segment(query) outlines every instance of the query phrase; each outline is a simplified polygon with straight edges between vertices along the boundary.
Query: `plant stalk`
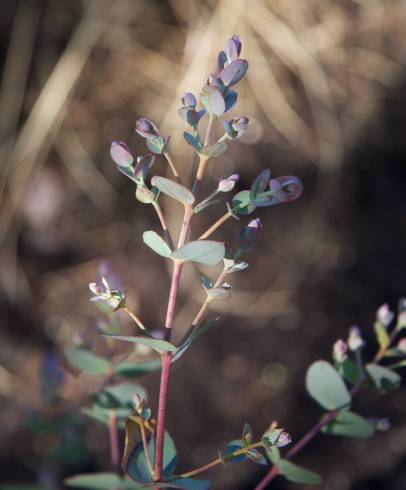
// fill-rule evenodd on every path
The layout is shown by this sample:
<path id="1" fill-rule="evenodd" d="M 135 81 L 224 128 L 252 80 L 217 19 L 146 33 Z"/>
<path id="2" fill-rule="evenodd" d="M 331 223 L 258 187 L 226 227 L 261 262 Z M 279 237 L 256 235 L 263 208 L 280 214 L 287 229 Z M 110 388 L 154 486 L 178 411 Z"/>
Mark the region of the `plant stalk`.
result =
<path id="1" fill-rule="evenodd" d="M 117 415 L 115 411 L 111 411 L 109 416 L 108 425 L 110 441 L 110 453 L 112 466 L 114 470 L 117 474 L 120 474 L 120 458 L 119 443 L 117 421 Z"/>
<path id="2" fill-rule="evenodd" d="M 229 211 L 226 213 L 220 218 L 205 232 L 199 237 L 200 240 L 205 239 L 206 239 L 224 223 L 231 217 L 232 217 L 232 215 Z"/>
<path id="3" fill-rule="evenodd" d="M 315 437 L 321 432 L 321 430 L 336 418 L 340 412 L 339 410 L 333 410 L 327 414 L 311 429 L 288 451 L 284 459 L 290 459 L 292 458 Z M 259 483 L 254 490 L 264 490 L 267 486 L 279 473 L 277 465 L 274 465 L 267 475 Z M 391 332 L 389 345 L 384 348 L 380 348 L 373 359 L 373 363 L 378 363 L 384 356 L 388 348 L 389 348 L 396 336 L 396 330 Z M 350 391 L 351 396 L 357 395 L 363 383 L 366 379 L 366 374 L 362 373 L 358 380 Z"/>

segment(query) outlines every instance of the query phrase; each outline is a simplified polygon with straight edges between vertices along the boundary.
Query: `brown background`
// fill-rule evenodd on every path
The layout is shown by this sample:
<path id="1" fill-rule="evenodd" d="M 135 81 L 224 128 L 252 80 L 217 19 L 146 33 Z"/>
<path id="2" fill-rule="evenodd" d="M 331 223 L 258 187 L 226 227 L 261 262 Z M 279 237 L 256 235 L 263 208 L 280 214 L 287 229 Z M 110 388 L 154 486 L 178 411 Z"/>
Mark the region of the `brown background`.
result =
<path id="1" fill-rule="evenodd" d="M 142 115 L 154 120 L 172 140 L 171 153 L 185 176 L 191 175 L 191 153 L 182 141 L 183 123 L 176 113 L 183 91 L 198 93 L 228 36 L 238 32 L 243 40 L 243 54 L 250 62 L 249 74 L 238 87 L 239 101 L 234 113 L 250 116 L 251 128 L 221 159 L 211 163 L 204 191 L 211 192 L 218 178 L 237 171 L 241 174 L 239 189 L 247 188 L 262 167 L 270 167 L 274 175 L 299 175 L 306 188 L 300 201 L 257 212 L 264 224 L 260 247 L 247 258 L 251 268 L 231 277 L 234 288 L 231 300 L 213 305 L 223 318 L 220 326 L 201 339 L 178 366 L 171 381 L 168 426 L 181 454 L 180 467 L 186 469 L 210 460 L 230 440 L 238 437 L 245 421 L 251 422 L 257 435 L 275 418 L 297 438 L 317 420 L 319 412 L 304 390 L 304 374 L 311 361 L 330 357 L 332 341 L 345 336 L 349 325 L 360 324 L 371 343 L 374 312 L 383 301 L 395 306 L 398 297 L 406 293 L 405 265 L 406 221 L 405 118 L 406 2 L 401 0 L 334 1 L 330 0 L 223 0 L 15 1 L 2 0 L 0 22 L 0 191 L 1 209 L 0 298 L 1 330 L 0 355 L 0 481 L 42 481 L 45 488 L 57 488 L 63 476 L 80 471 L 110 469 L 105 429 L 87 421 L 83 434 L 91 455 L 80 465 L 44 465 L 44 455 L 56 440 L 32 435 L 23 424 L 31 410 L 47 413 L 39 395 L 38 369 L 45 352 L 61 352 L 79 332 L 102 354 L 105 347 L 94 329 L 100 315 L 89 301 L 88 283 L 94 280 L 102 261 L 115 274 L 147 325 L 159 328 L 163 322 L 170 275 L 165 263 L 142 245 L 141 232 L 159 227 L 150 209 L 134 201 L 132 184 L 118 173 L 107 152 L 112 139 L 126 140 L 137 155 L 147 152 L 143 140 L 133 132 L 136 118 Z M 320 437 L 296 459 L 324 476 L 323 490 L 406 489 L 406 449 L 405 394 L 401 391 L 380 399 L 368 393 L 355 406 L 365 416 L 389 416 L 394 429 L 365 442 Z M 203 299 L 196 268 L 186 267 L 176 319 L 176 338 L 180 338 Z M 210 475 L 215 489 L 251 489 L 260 478 L 261 469 L 248 462 L 228 470 L 216 469 Z M 67 410 L 93 385 L 68 371 L 64 391 Z M 193 236 L 197 236 L 224 211 L 218 207 L 193 222 Z M 179 229 L 180 208 L 165 200 L 167 217 L 175 234 Z M 241 225 L 233 220 L 215 235 L 233 241 Z M 158 374 L 145 377 L 152 406 L 156 406 Z M 161 159 L 154 170 L 165 175 L 166 165 Z M 294 488 L 293 484 L 275 482 L 275 488 Z"/>

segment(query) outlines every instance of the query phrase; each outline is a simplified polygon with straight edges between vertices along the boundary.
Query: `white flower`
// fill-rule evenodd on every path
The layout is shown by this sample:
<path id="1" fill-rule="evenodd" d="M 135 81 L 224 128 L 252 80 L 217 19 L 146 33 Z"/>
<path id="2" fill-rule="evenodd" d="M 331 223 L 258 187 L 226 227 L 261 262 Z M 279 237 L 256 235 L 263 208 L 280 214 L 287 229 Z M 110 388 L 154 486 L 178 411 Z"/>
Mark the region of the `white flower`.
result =
<path id="1" fill-rule="evenodd" d="M 388 305 L 389 304 L 384 304 L 378 309 L 376 317 L 378 322 L 385 327 L 388 327 L 394 318 L 394 312 L 391 311 Z"/>

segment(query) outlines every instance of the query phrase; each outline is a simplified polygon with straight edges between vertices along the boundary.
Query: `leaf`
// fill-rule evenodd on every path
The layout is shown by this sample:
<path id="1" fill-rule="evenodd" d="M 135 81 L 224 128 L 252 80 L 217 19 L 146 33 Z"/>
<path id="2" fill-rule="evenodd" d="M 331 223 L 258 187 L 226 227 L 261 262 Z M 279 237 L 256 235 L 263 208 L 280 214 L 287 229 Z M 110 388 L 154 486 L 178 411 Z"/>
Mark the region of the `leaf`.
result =
<path id="1" fill-rule="evenodd" d="M 266 449 L 266 453 L 271 462 L 275 464 L 276 465 L 281 459 L 280 450 L 276 447 L 271 447 L 273 448 L 268 448 Z"/>
<path id="2" fill-rule="evenodd" d="M 70 487 L 81 488 L 92 490 L 113 490 L 120 487 L 122 483 L 122 481 L 116 474 L 112 473 L 98 473 L 94 474 L 83 474 L 68 478 L 64 480 L 65 484 Z"/>
<path id="3" fill-rule="evenodd" d="M 208 85 L 205 85 L 200 95 L 201 101 L 206 110 L 208 114 L 212 115 L 219 116 L 223 115 L 226 107 L 224 98 L 220 91 L 216 88 Z"/>
<path id="4" fill-rule="evenodd" d="M 258 194 L 263 193 L 268 186 L 271 175 L 271 173 L 269 169 L 265 169 L 260 172 L 260 173 L 256 178 L 253 183 L 250 190 L 250 198 L 253 202 L 257 198 Z"/>
<path id="5" fill-rule="evenodd" d="M 174 259 L 179 260 L 183 262 L 190 261 L 201 263 L 207 265 L 214 265 L 220 262 L 224 258 L 225 252 L 225 247 L 224 243 L 210 240 L 198 240 L 196 241 L 192 241 L 171 253 L 171 258 Z"/>
<path id="6" fill-rule="evenodd" d="M 251 425 L 245 422 L 242 435 L 242 440 L 245 447 L 252 443 L 253 439 L 253 431 Z"/>
<path id="7" fill-rule="evenodd" d="M 238 59 L 233 61 L 220 71 L 219 76 L 224 85 L 228 87 L 233 85 L 237 83 L 242 79 L 246 72 L 248 68 L 248 62 L 242 59 Z"/>
<path id="8" fill-rule="evenodd" d="M 246 215 L 251 214 L 256 208 L 255 204 L 253 204 L 250 198 L 250 190 L 243 190 L 238 193 L 233 197 L 232 202 L 232 211 L 237 214 Z"/>
<path id="9" fill-rule="evenodd" d="M 306 384 L 307 390 L 312 398 L 314 398 L 324 409 L 331 410 L 339 409 L 350 406 L 351 401 L 351 397 L 342 379 L 334 367 L 328 362 L 320 360 L 312 364 L 308 370 L 306 377 Z"/>
<path id="10" fill-rule="evenodd" d="M 147 398 L 147 394 L 144 388 L 138 384 L 132 383 L 123 382 L 115 385 L 105 387 L 102 392 L 107 394 L 112 397 L 115 402 L 118 406 L 123 406 L 132 407 L 132 401 L 135 394 L 138 394 L 141 398 L 145 399 Z"/>
<path id="11" fill-rule="evenodd" d="M 394 389 L 398 388 L 401 382 L 401 378 L 399 374 L 395 372 L 390 369 L 380 366 L 376 364 L 367 364 L 366 367 L 366 371 L 371 379 L 374 385 L 380 392 L 385 393 Z"/>
<path id="12" fill-rule="evenodd" d="M 188 338 L 179 346 L 174 354 L 172 359 L 172 363 L 176 362 L 177 360 L 181 358 L 194 341 L 197 339 L 213 326 L 214 326 L 221 317 L 216 317 L 215 319 L 207 321 L 192 332 Z"/>
<path id="13" fill-rule="evenodd" d="M 238 94 L 235 92 L 231 90 L 229 90 L 226 95 L 225 98 L 225 113 L 229 112 L 237 102 Z"/>
<path id="14" fill-rule="evenodd" d="M 189 205 L 194 204 L 195 198 L 191 192 L 185 187 L 170 179 L 160 176 L 154 176 L 151 181 L 152 185 L 158 188 L 160 191 L 185 205 Z"/>
<path id="15" fill-rule="evenodd" d="M 201 151 L 200 153 L 208 157 L 212 158 L 216 158 L 220 156 L 228 149 L 228 144 L 224 141 L 220 141 L 222 142 L 218 142 L 213 145 L 204 147 Z"/>
<path id="16" fill-rule="evenodd" d="M 386 349 L 389 345 L 390 343 L 390 339 L 387 331 L 383 325 L 379 322 L 375 322 L 375 323 L 374 327 L 377 341 L 379 345 L 382 349 Z"/>
<path id="17" fill-rule="evenodd" d="M 268 463 L 266 459 L 261 453 L 261 452 L 255 449 L 250 449 L 247 453 L 247 458 L 251 460 L 257 464 L 264 465 L 268 465 Z"/>
<path id="18" fill-rule="evenodd" d="M 114 367 L 114 374 L 123 377 L 127 378 L 131 378 L 143 375 L 152 372 L 159 370 L 161 366 L 161 362 L 160 359 L 155 359 L 136 363 L 138 362 L 130 362 L 126 361 L 118 364 Z"/>
<path id="19" fill-rule="evenodd" d="M 163 137 L 159 136 L 154 136 L 147 138 L 146 143 L 146 144 L 149 150 L 153 153 L 157 154 L 161 154 L 166 151 L 167 142 Z"/>
<path id="20" fill-rule="evenodd" d="M 317 474 L 311 471 L 301 467 L 286 460 L 282 459 L 276 463 L 280 474 L 284 475 L 288 480 L 295 483 L 310 484 L 320 484 L 322 481 L 321 477 Z"/>
<path id="21" fill-rule="evenodd" d="M 119 426 L 120 428 L 124 427 L 124 420 L 128 418 L 133 412 L 133 408 L 108 408 L 100 406 L 95 403 L 92 407 L 86 407 L 81 409 L 82 413 L 94 419 L 107 425 L 109 421 L 110 416 L 113 410 L 119 422 Z"/>
<path id="22" fill-rule="evenodd" d="M 349 411 L 341 411 L 338 415 L 329 425 L 323 427 L 322 432 L 332 435 L 343 436 L 363 439 L 371 437 L 375 431 L 375 426 L 359 415 Z"/>
<path id="23" fill-rule="evenodd" d="M 336 368 L 340 375 L 348 382 L 354 385 L 358 380 L 360 376 L 360 372 L 356 364 L 351 359 L 347 358 L 342 362 L 337 364 Z"/>
<path id="24" fill-rule="evenodd" d="M 141 483 L 151 483 L 152 479 L 148 467 L 144 451 L 143 444 L 141 443 L 135 445 L 135 429 L 136 423 L 129 418 L 126 425 L 126 438 L 125 453 L 123 459 L 123 468 L 128 475 L 134 480 Z M 163 473 L 164 477 L 172 476 L 177 460 L 177 452 L 173 441 L 168 432 L 165 431 L 164 442 L 163 469 Z M 155 437 L 151 436 L 148 442 L 148 448 L 152 464 L 154 467 L 155 455 Z"/>
<path id="25" fill-rule="evenodd" d="M 153 251 L 162 256 L 166 258 L 170 257 L 171 252 L 170 248 L 163 238 L 155 232 L 150 230 L 143 233 L 143 239 L 144 243 L 150 247 Z"/>
<path id="26" fill-rule="evenodd" d="M 246 458 L 246 454 L 243 454 L 235 456 L 231 456 L 233 452 L 241 449 L 245 447 L 242 440 L 238 439 L 239 440 L 234 440 L 229 443 L 226 447 L 224 458 L 227 462 L 232 463 L 238 463 L 244 461 Z"/>
<path id="27" fill-rule="evenodd" d="M 95 355 L 87 349 L 80 347 L 69 347 L 64 350 L 64 354 L 66 359 L 70 365 L 77 369 L 91 374 L 100 375 L 106 374 L 110 367 L 110 362 L 103 358 Z"/>
<path id="28" fill-rule="evenodd" d="M 202 148 L 202 144 L 198 135 L 193 136 L 192 134 L 185 132 L 183 134 L 184 138 L 188 144 L 194 148 L 195 148 L 196 151 L 198 151 Z"/>
<path id="29" fill-rule="evenodd" d="M 171 352 L 177 349 L 173 344 L 163 340 L 146 337 L 132 336 L 108 335 L 103 335 L 103 336 L 114 339 L 128 342 L 137 343 L 147 346 L 160 353 L 167 352 Z"/>

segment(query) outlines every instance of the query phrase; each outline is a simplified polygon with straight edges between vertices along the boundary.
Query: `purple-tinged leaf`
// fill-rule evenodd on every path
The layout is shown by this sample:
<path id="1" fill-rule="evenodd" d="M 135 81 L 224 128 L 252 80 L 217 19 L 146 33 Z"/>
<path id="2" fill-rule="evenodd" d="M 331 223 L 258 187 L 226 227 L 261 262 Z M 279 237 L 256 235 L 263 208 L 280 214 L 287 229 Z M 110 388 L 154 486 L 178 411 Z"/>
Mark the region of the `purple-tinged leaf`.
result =
<path id="1" fill-rule="evenodd" d="M 284 176 L 276 178 L 282 186 L 282 189 L 286 195 L 286 202 L 292 201 L 300 197 L 303 191 L 303 185 L 301 181 L 298 177 L 292 176 Z"/>
<path id="2" fill-rule="evenodd" d="M 225 52 L 223 51 L 221 51 L 218 56 L 218 71 L 220 71 L 224 68 L 225 64 L 227 61 L 227 56 Z"/>
<path id="3" fill-rule="evenodd" d="M 192 93 L 186 92 L 182 98 L 182 102 L 184 107 L 195 109 L 196 107 L 197 102 L 195 97 Z"/>
<path id="4" fill-rule="evenodd" d="M 228 64 L 224 69 L 220 71 L 219 76 L 224 85 L 228 87 L 233 85 L 237 83 L 242 79 L 246 72 L 248 68 L 248 64 L 247 60 L 237 59 Z"/>
<path id="5" fill-rule="evenodd" d="M 146 142 L 146 144 L 149 150 L 153 153 L 157 154 L 161 154 L 165 152 L 166 151 L 169 138 L 165 140 L 163 137 L 159 136 L 153 136 L 149 138 L 148 138 Z"/>
<path id="6" fill-rule="evenodd" d="M 229 39 L 226 45 L 225 51 L 227 58 L 228 62 L 231 62 L 238 59 L 241 49 L 241 44 L 239 40 L 238 36 L 233 36 L 233 37 Z"/>
<path id="7" fill-rule="evenodd" d="M 256 178 L 253 183 L 250 190 L 250 199 L 257 204 L 256 200 L 257 200 L 258 195 L 264 192 L 268 185 L 270 177 L 271 177 L 271 173 L 269 169 L 265 169 L 260 172 L 260 173 Z"/>
<path id="8" fill-rule="evenodd" d="M 157 158 L 153 155 L 145 155 L 147 156 L 137 158 L 137 163 L 134 169 L 133 176 L 133 180 L 143 183 L 145 180 L 149 171 Z"/>
<path id="9" fill-rule="evenodd" d="M 156 126 L 156 125 L 146 118 L 139 118 L 136 122 L 136 127 L 135 131 L 143 137 L 148 139 L 155 136 L 159 136 L 159 132 L 157 127 Z"/>
<path id="10" fill-rule="evenodd" d="M 196 126 L 200 119 L 198 113 L 192 108 L 186 106 L 179 109 L 178 112 L 179 116 L 186 122 L 190 125 L 192 126 Z"/>
<path id="11" fill-rule="evenodd" d="M 133 163 L 134 159 L 126 143 L 119 141 L 112 141 L 110 148 L 110 154 L 112 158 L 117 165 L 121 167 L 128 167 Z"/>
<path id="12" fill-rule="evenodd" d="M 221 116 L 225 110 L 225 101 L 220 91 L 216 88 L 212 86 L 206 85 L 203 89 L 201 96 L 201 101 L 207 112 L 209 114 L 217 116 Z"/>

